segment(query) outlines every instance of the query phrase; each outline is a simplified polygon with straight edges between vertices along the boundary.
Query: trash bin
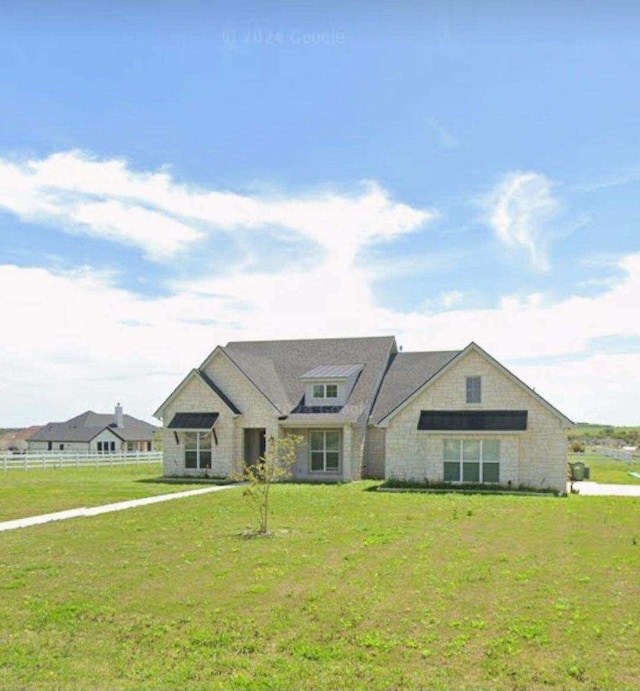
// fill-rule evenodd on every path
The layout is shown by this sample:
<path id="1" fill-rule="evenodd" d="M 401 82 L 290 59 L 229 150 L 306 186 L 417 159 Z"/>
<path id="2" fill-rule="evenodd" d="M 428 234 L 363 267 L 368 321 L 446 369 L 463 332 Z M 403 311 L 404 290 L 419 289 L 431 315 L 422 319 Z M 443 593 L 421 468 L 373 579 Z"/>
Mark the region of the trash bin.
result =
<path id="1" fill-rule="evenodd" d="M 586 466 L 584 468 L 584 480 L 589 480 L 590 478 L 590 468 Z"/>
<path id="2" fill-rule="evenodd" d="M 571 464 L 571 475 L 573 481 L 581 481 L 585 479 L 585 468 L 584 463 L 580 462 L 575 463 Z"/>

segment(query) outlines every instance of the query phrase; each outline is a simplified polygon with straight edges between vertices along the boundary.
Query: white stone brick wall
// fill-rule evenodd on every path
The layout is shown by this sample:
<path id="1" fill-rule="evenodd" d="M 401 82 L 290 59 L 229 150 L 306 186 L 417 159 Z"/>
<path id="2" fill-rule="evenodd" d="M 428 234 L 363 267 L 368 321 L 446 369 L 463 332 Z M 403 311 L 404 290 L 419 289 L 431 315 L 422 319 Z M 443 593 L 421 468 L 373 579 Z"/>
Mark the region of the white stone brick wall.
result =
<path id="1" fill-rule="evenodd" d="M 90 451 L 88 442 L 57 442 L 52 442 L 51 452 L 55 452 L 60 450 L 60 445 L 64 445 L 63 452 L 81 452 L 86 453 Z M 39 452 L 48 450 L 48 441 L 29 441 L 29 452 Z"/>
<path id="2" fill-rule="evenodd" d="M 164 452 L 163 471 L 165 475 L 202 474 L 202 471 L 184 469 L 184 437 L 178 432 L 180 443 L 176 443 L 174 431 L 166 428 L 176 412 L 219 412 L 219 417 L 214 427 L 218 443 L 213 445 L 213 467 L 211 473 L 216 476 L 230 477 L 237 472 L 241 472 L 244 465 L 244 428 L 265 428 L 267 441 L 278 434 L 278 412 L 225 355 L 219 353 L 204 371 L 243 414 L 236 416 L 211 388 L 196 377 L 191 380 L 164 410 L 163 428 Z"/>
<path id="3" fill-rule="evenodd" d="M 364 444 L 364 459 L 363 476 L 367 478 L 378 479 L 384 477 L 385 471 L 385 440 L 386 430 L 382 428 L 377 428 L 373 426 L 369 426 L 366 431 L 366 438 Z"/>
<path id="4" fill-rule="evenodd" d="M 270 437 L 276 438 L 278 434 L 278 417 L 280 413 L 265 397 L 225 355 L 220 353 L 210 362 L 204 371 L 227 396 L 242 413 L 233 422 L 233 440 L 230 456 L 231 472 L 241 472 L 244 466 L 244 428 L 265 428 L 267 445 Z"/>
<path id="5" fill-rule="evenodd" d="M 386 458 L 385 477 L 441 480 L 443 476 L 443 439 L 448 438 L 500 438 L 500 483 L 524 484 L 537 487 L 549 487 L 564 492 L 566 488 L 566 432 L 557 416 L 477 352 L 472 351 L 391 419 L 386 434 Z M 528 410 L 528 428 L 526 432 L 510 433 L 434 433 L 417 430 L 419 416 L 422 409 L 438 410 Z M 466 376 L 482 376 L 482 403 L 470 405 L 466 403 Z"/>

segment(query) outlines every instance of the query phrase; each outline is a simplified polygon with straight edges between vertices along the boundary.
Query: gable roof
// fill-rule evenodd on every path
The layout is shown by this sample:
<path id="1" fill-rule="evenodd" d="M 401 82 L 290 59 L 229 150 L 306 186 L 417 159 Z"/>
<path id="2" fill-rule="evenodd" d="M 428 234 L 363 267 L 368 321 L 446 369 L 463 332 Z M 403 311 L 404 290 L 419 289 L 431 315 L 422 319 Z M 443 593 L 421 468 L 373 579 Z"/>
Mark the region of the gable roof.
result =
<path id="1" fill-rule="evenodd" d="M 416 396 L 438 379 L 466 355 L 470 352 L 474 351 L 487 360 L 519 387 L 534 398 L 545 408 L 568 426 L 573 426 L 573 422 L 536 392 L 474 342 L 471 342 L 465 349 L 456 353 L 425 381 L 393 408 L 383 415 L 376 423 L 380 424 L 386 421 L 396 414 L 403 408 Z"/>
<path id="2" fill-rule="evenodd" d="M 113 413 L 109 414 L 100 414 L 89 410 L 64 422 L 53 422 L 46 425 L 31 436 L 30 441 L 75 442 L 89 442 L 96 436 L 106 429 L 124 441 L 152 441 L 156 427 L 146 422 L 133 417 L 127 414 L 123 414 L 123 427 L 116 427 Z"/>
<path id="3" fill-rule="evenodd" d="M 356 421 L 364 412 L 369 413 L 390 356 L 396 351 L 395 337 L 391 336 L 377 337 L 294 340 L 240 342 L 230 342 L 223 349 L 225 353 L 283 415 L 291 413 L 300 405 L 305 392 L 305 380 L 301 377 L 318 368 L 349 363 L 364 363 L 357 380 L 346 404 L 338 413 L 317 413 L 324 416 L 329 415 L 336 421 Z M 292 413 L 311 422 L 310 416 L 315 413 Z"/>
<path id="4" fill-rule="evenodd" d="M 377 423 L 386 417 L 419 389 L 456 356 L 461 351 L 435 351 L 433 352 L 398 352 L 392 359 L 385 375 L 371 415 L 371 421 Z"/>
<path id="5" fill-rule="evenodd" d="M 163 410 L 175 396 L 177 396 L 190 380 L 194 377 L 198 379 L 208 387 L 218 396 L 234 415 L 238 415 L 242 413 L 231 400 L 210 378 L 206 373 L 201 370 L 193 368 L 158 408 L 154 413 L 154 417 L 159 418 L 163 416 Z"/>

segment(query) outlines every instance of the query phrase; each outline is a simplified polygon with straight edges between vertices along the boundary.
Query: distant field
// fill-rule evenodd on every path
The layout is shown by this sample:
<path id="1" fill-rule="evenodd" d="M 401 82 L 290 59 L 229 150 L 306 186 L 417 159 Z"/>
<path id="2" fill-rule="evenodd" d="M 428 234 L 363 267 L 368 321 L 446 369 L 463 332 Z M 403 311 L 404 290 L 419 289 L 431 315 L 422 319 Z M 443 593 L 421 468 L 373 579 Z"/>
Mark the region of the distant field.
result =
<path id="1" fill-rule="evenodd" d="M 159 462 L 155 465 L 73 469 L 15 470 L 0 473 L 0 521 L 76 508 L 85 507 L 179 491 L 185 489 L 184 485 L 148 482 L 161 476 L 162 470 Z"/>
<path id="2" fill-rule="evenodd" d="M 383 494 L 369 491 L 375 484 L 360 482 L 337 486 L 280 485 L 273 490 L 275 536 L 266 540 L 240 537 L 251 520 L 240 489 L 95 517 L 0 533 L 0 688 L 57 689 L 398 689 L 636 689 L 640 673 L 640 498 Z"/>
<path id="3" fill-rule="evenodd" d="M 640 473 L 640 462 L 629 463 L 621 461 L 593 452 L 588 452 L 577 454 L 568 454 L 568 461 L 573 463 L 580 461 L 590 468 L 590 480 L 597 482 L 608 484 L 640 484 L 640 480 L 629 475 L 629 471 Z"/>

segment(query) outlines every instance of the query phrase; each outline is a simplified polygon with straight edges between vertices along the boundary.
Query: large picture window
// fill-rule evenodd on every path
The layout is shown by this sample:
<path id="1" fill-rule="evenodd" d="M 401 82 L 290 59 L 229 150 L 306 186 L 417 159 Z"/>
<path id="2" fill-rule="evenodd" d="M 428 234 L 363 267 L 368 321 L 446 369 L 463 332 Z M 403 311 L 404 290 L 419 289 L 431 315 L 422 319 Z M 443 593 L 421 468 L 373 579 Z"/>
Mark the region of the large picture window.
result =
<path id="1" fill-rule="evenodd" d="M 492 439 L 474 440 L 470 439 L 460 440 L 447 438 L 444 442 L 444 481 L 452 482 L 499 483 L 500 440 Z"/>
<path id="2" fill-rule="evenodd" d="M 312 472 L 335 472 L 339 471 L 340 461 L 340 432 L 337 430 L 314 430 L 310 432 L 310 468 Z"/>
<path id="3" fill-rule="evenodd" d="M 212 435 L 210 431 L 201 431 L 197 432 L 185 432 L 185 467 L 189 469 L 211 469 L 212 465 Z"/>

